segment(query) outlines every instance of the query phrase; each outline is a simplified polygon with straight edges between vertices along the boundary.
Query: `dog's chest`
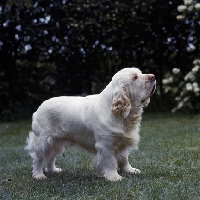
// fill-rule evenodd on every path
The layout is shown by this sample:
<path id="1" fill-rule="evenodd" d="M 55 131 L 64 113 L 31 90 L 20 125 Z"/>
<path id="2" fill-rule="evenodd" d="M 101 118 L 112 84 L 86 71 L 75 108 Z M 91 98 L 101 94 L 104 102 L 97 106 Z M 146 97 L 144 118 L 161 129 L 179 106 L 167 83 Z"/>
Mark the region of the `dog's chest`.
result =
<path id="1" fill-rule="evenodd" d="M 129 113 L 131 114 L 126 118 L 124 120 L 124 128 L 126 133 L 129 134 L 127 133 L 132 132 L 135 130 L 133 129 L 138 129 L 140 125 L 141 119 L 142 119 L 141 114 L 136 113 L 136 114 Z"/>
<path id="2" fill-rule="evenodd" d="M 137 145 L 139 141 L 139 138 L 137 137 L 133 138 L 121 137 L 116 137 L 113 143 L 113 148 L 114 148 L 118 151 L 122 151 L 128 148 L 130 149 L 135 148 L 137 148 Z"/>

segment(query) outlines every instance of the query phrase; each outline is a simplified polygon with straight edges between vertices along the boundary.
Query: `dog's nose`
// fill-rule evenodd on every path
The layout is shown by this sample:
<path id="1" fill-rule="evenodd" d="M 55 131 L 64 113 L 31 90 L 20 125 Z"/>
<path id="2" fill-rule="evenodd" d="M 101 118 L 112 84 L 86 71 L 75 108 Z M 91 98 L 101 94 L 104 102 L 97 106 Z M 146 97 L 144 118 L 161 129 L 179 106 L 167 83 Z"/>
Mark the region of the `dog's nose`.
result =
<path id="1" fill-rule="evenodd" d="M 150 81 L 153 81 L 151 82 L 155 81 L 155 75 L 151 74 L 149 74 L 147 79 Z"/>

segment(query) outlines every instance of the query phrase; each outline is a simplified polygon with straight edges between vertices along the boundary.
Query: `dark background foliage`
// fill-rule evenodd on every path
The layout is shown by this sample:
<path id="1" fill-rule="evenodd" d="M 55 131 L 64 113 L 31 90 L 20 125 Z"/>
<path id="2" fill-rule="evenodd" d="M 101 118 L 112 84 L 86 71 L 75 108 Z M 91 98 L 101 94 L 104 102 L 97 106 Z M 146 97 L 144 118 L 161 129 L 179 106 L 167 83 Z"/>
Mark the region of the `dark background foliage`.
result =
<path id="1" fill-rule="evenodd" d="M 125 67 L 136 66 L 146 73 L 155 73 L 158 82 L 157 93 L 154 98 L 158 109 L 158 103 L 162 102 L 164 98 L 162 81 L 165 74 L 173 69 L 177 67 L 181 69 L 184 75 L 189 70 L 194 59 L 198 56 L 199 44 L 199 24 L 192 19 L 181 22 L 176 19 L 177 13 L 177 6 L 184 2 L 180 0 L 145 0 L 141 1 L 137 0 L 76 0 L 33 0 L 28 1 L 2 0 L 0 4 L 0 114 L 1 120 L 18 118 L 31 115 L 44 100 L 54 96 L 67 95 L 86 95 L 100 92 L 111 79 L 112 76 L 119 70 Z M 173 103 L 168 99 L 167 103 Z"/>

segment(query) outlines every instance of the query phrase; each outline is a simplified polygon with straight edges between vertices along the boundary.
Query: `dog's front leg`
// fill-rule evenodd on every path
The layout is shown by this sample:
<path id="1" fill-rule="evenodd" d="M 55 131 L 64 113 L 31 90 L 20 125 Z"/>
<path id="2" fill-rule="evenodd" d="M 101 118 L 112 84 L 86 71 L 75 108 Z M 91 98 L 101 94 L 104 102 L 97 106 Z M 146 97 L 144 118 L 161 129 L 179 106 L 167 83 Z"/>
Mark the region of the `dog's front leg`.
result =
<path id="1" fill-rule="evenodd" d="M 128 157 L 129 154 L 128 151 L 124 151 L 120 153 L 119 153 L 117 157 L 118 163 L 118 167 L 119 165 L 120 170 L 131 173 L 138 173 L 142 172 L 138 169 L 134 168 L 129 164 Z"/>
<path id="2" fill-rule="evenodd" d="M 114 154 L 114 151 L 110 148 L 108 146 L 104 146 L 103 143 L 100 142 L 95 144 L 95 149 L 96 147 L 97 153 L 95 159 L 95 163 L 97 172 L 99 177 L 105 177 L 107 180 L 112 181 L 118 181 L 122 179 L 122 176 L 119 175 L 117 171 L 117 160 Z"/>

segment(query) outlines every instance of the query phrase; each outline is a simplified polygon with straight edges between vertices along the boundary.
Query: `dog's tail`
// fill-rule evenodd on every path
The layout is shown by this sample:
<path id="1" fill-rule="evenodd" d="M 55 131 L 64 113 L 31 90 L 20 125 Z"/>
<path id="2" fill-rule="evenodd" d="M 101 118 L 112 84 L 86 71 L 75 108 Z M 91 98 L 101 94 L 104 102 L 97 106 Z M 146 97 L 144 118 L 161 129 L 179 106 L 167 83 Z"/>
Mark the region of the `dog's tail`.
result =
<path id="1" fill-rule="evenodd" d="M 41 150 L 40 146 L 39 137 L 32 131 L 30 131 L 29 134 L 29 136 L 26 140 L 27 144 L 25 148 L 25 150 L 29 151 L 30 154 L 32 158 L 34 158 L 36 153 L 36 151 L 37 153 L 39 149 Z"/>

